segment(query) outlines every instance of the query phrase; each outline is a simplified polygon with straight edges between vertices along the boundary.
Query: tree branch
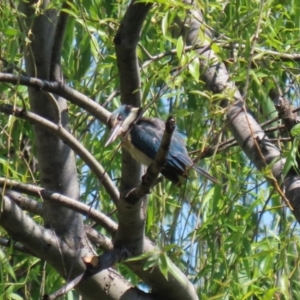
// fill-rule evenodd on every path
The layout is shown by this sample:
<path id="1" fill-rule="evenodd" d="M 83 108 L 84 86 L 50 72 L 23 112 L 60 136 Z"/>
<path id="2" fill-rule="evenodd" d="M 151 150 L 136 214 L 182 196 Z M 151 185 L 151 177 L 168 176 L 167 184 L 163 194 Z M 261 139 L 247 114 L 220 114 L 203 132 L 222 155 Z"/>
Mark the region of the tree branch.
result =
<path id="1" fill-rule="evenodd" d="M 263 60 L 265 56 L 272 56 L 277 58 L 281 60 L 281 61 L 294 62 L 299 62 L 300 60 L 300 54 L 296 53 L 283 53 L 276 51 L 264 48 L 257 47 L 253 47 L 254 51 L 257 55 L 253 57 L 253 61 L 262 60 Z M 226 42 L 220 42 L 219 45 L 221 47 L 232 50 L 246 49 L 247 46 L 245 44 L 237 43 L 232 44 L 230 41 L 230 43 Z"/>
<path id="2" fill-rule="evenodd" d="M 57 203 L 63 206 L 71 209 L 79 213 L 86 215 L 90 219 L 94 221 L 100 225 L 104 228 L 112 235 L 116 232 L 117 228 L 117 224 L 108 217 L 102 213 L 94 209 L 87 205 L 66 196 L 38 187 L 34 185 L 20 183 L 20 182 L 0 177 L 0 185 L 5 191 L 8 195 L 12 195 L 13 198 L 19 206 L 24 208 L 33 209 L 38 215 L 40 212 L 40 205 L 33 203 L 34 201 L 23 196 L 21 197 L 11 191 L 7 190 L 9 189 L 44 199 Z"/>
<path id="3" fill-rule="evenodd" d="M 54 135 L 40 127 L 35 125 L 34 132 L 36 137 L 34 141 L 37 151 L 39 174 L 41 185 L 46 188 L 68 196 L 72 198 L 77 199 L 79 195 L 79 187 L 76 168 L 75 155 L 66 144 Z M 29 75 L 43 79 L 49 80 L 50 74 L 52 50 L 54 46 L 54 39 L 57 23 L 57 11 L 49 6 L 49 0 L 45 0 L 38 5 L 38 14 L 35 7 L 30 3 L 25 1 L 21 1 L 19 6 L 25 17 L 24 19 L 28 27 L 24 30 L 31 33 L 28 37 L 31 42 L 23 44 L 26 70 Z M 60 209 L 51 203 L 45 201 L 44 206 L 44 219 L 46 226 L 50 227 L 56 231 L 56 233 L 71 245 L 77 244 L 78 238 L 82 240 L 81 246 L 84 247 L 86 241 L 83 224 L 82 217 L 75 212 L 62 207 Z M 40 91 L 32 88 L 28 88 L 29 99 L 31 110 L 44 118 L 48 120 L 61 120 L 62 127 L 68 128 L 69 122 L 67 106 L 66 100 L 61 97 L 56 97 L 56 101 L 49 101 L 48 97 Z"/>
<path id="4" fill-rule="evenodd" d="M 93 220 L 104 228 L 112 235 L 117 231 L 117 225 L 109 218 L 103 214 L 73 199 L 68 199 L 68 197 L 62 195 L 58 195 L 49 191 L 34 186 L 26 185 L 22 185 L 28 187 L 21 192 L 26 192 L 27 188 L 34 196 L 39 196 L 45 199 L 50 200 L 56 199 L 59 201 L 53 200 L 64 206 L 72 209 L 77 212 L 82 213 L 89 216 Z M 43 217 L 43 204 L 29 198 L 17 192 L 10 190 L 5 189 L 0 189 L 0 192 L 12 200 L 22 209 L 30 212 Z M 105 251 L 111 251 L 113 247 L 112 241 L 89 226 L 85 225 L 85 231 L 90 241 L 94 244 L 101 249 Z M 17 245 L 21 247 L 15 247 L 16 249 L 24 252 L 24 245 Z M 0 186 L 3 186 L 2 178 L 0 178 Z M 66 204 L 60 200 L 61 198 L 68 202 Z M 11 188 L 11 182 L 8 182 L 8 184 Z M 6 242 L 3 246 L 9 246 Z M 84 211 L 77 206 L 83 207 Z M 3 245 L 3 244 L 0 240 L 0 244 Z M 17 183 L 16 186 L 20 186 Z M 50 196 L 47 195 L 49 192 Z"/>
<path id="5" fill-rule="evenodd" d="M 55 235 L 52 230 L 45 229 L 38 225 L 13 202 L 6 196 L 0 195 L 0 202 L 2 210 L 0 217 L 0 224 L 9 234 L 13 238 L 21 243 L 34 254 L 40 258 L 47 261 L 58 270 L 59 273 L 66 278 L 75 278 L 80 274 L 84 273 L 86 268 L 81 258 L 89 256 L 89 252 L 79 247 L 72 249 L 64 242 Z M 141 290 L 135 289 L 122 277 L 118 273 L 111 269 L 105 269 L 99 273 L 80 283 L 76 288 L 78 292 L 84 295 L 88 299 L 101 299 L 105 300 L 118 299 L 137 299 L 141 294 Z M 107 287 L 118 286 L 117 289 Z M 78 240 L 78 245 L 82 242 Z"/>
<path id="6" fill-rule="evenodd" d="M 130 191 L 128 195 L 127 194 L 125 200 L 132 205 L 134 205 L 145 195 L 150 193 L 150 189 L 159 175 L 160 171 L 166 163 L 169 149 L 173 132 L 175 128 L 175 120 L 171 115 L 165 123 L 166 125 L 164 132 L 159 149 L 154 161 L 147 169 L 146 173 L 143 175 L 141 184 L 136 188 L 134 190 Z"/>
<path id="7" fill-rule="evenodd" d="M 99 248 L 106 252 L 110 251 L 113 249 L 113 245 L 112 240 L 103 235 L 94 229 L 86 225 L 85 227 L 85 231 L 90 241 Z"/>
<path id="8" fill-rule="evenodd" d="M 130 104 L 136 107 L 140 107 L 141 105 L 140 78 L 138 62 L 136 51 L 136 48 L 140 38 L 141 27 L 152 5 L 151 3 L 139 3 L 138 1 L 132 0 L 122 20 L 119 28 L 114 39 L 117 58 L 117 62 L 119 71 L 121 99 L 123 103 Z"/>
<path id="9" fill-rule="evenodd" d="M 228 73 L 224 64 L 220 62 L 218 58 L 211 48 L 199 55 L 202 71 L 203 69 L 202 77 L 209 89 L 216 93 L 223 93 L 224 97 L 223 105 L 227 105 L 234 100 L 234 103 L 228 106 L 227 115 L 227 119 L 229 124 L 229 128 L 235 139 L 246 154 L 259 170 L 270 168 L 272 173 L 267 175 L 268 179 L 279 194 L 285 201 L 287 205 L 291 205 L 289 201 L 282 191 L 278 183 L 281 179 L 282 171 L 285 159 L 281 157 L 280 151 L 272 144 L 266 134 L 253 117 L 252 115 L 247 112 L 243 98 L 233 82 L 230 82 Z M 209 37 L 212 34 L 206 29 L 203 35 L 198 35 L 204 24 L 202 13 L 198 8 L 194 7 L 190 12 L 188 17 L 184 23 L 178 20 L 184 36 L 188 45 L 199 44 L 206 45 L 209 43 L 207 39 L 199 40 L 199 36 L 205 36 Z M 300 221 L 300 211 L 297 212 L 291 207 L 297 219 Z M 193 1 L 188 0 L 184 0 L 185 3 L 193 4 Z M 291 180 L 286 180 L 286 182 L 291 182 Z"/>
<path id="10" fill-rule="evenodd" d="M 61 68 L 61 55 L 63 43 L 64 35 L 68 19 L 68 15 L 65 11 L 60 11 L 55 31 L 55 35 L 51 54 L 51 59 L 50 80 L 60 82 L 63 80 L 63 76 Z M 67 1 L 65 1 L 62 6 L 62 9 L 67 8 L 69 8 L 69 5 Z"/>
<path id="11" fill-rule="evenodd" d="M 119 70 L 121 98 L 122 103 L 130 104 L 139 107 L 141 106 L 141 91 L 137 56 L 136 53 L 136 47 L 139 40 L 141 27 L 146 16 L 151 7 L 151 3 L 147 4 L 136 1 L 132 1 L 129 6 L 119 28 L 115 38 L 115 42 L 118 66 Z M 137 164 L 127 152 L 123 150 L 122 161 L 122 170 L 121 197 L 117 206 L 118 210 L 119 226 L 117 233 L 116 239 L 118 246 L 127 248 L 135 256 L 150 251 L 157 251 L 153 244 L 147 241 L 145 237 L 145 223 L 147 204 L 147 200 L 145 196 L 135 205 L 129 205 L 125 199 L 128 192 L 137 186 L 141 176 L 139 164 Z M 150 285 L 156 296 L 160 298 L 177 299 L 198 299 L 197 295 L 193 286 L 182 272 L 174 265 L 172 265 L 178 276 L 169 273 L 168 281 L 156 265 L 150 272 L 144 269 L 145 260 L 139 260 L 125 263 L 148 284 Z"/>
<path id="12" fill-rule="evenodd" d="M 113 266 L 117 263 L 125 260 L 128 256 L 128 251 L 125 249 L 113 249 L 112 251 L 105 253 L 100 256 L 89 257 L 83 258 L 83 260 L 86 266 L 86 271 L 71 281 L 57 291 L 51 295 L 44 296 L 43 300 L 54 300 L 62 296 L 82 282 L 101 271 Z M 142 299 L 149 300 L 155 300 L 149 295 L 143 292 L 139 291 L 141 293 Z"/>
<path id="13" fill-rule="evenodd" d="M 152 4 L 139 3 L 138 1 L 132 0 L 122 20 L 114 39 L 117 61 L 119 72 L 120 83 L 121 103 L 130 104 L 137 107 L 141 106 L 140 76 L 137 56 L 136 52 L 136 48 L 139 41 L 141 29 L 143 23 Z M 143 251 L 145 236 L 144 230 L 145 228 L 145 220 L 147 205 L 147 198 L 143 197 L 138 205 L 132 206 L 125 201 L 124 195 L 137 186 L 140 181 L 141 175 L 141 165 L 131 157 L 131 155 L 123 148 L 122 155 L 122 167 L 121 190 L 121 195 L 120 200 L 117 206 L 118 212 L 119 227 L 116 236 L 116 240 L 120 248 L 125 247 L 135 255 L 140 255 Z M 128 226 L 132 228 L 128 233 Z"/>
<path id="14" fill-rule="evenodd" d="M 142 25 L 152 5 L 153 4 L 140 3 L 135 0 L 133 0 L 128 7 L 119 27 L 114 39 L 117 62 L 119 72 L 120 86 L 121 102 L 125 104 L 129 104 L 137 107 L 141 107 L 141 94 L 140 77 L 138 61 L 136 50 L 140 37 Z M 121 190 L 130 190 L 138 185 L 141 175 L 141 165 L 135 161 L 126 150 L 122 150 L 122 167 Z"/>
<path id="15" fill-rule="evenodd" d="M 216 93 L 223 93 L 224 97 L 224 103 L 230 103 L 234 99 L 234 103 L 228 106 L 227 117 L 230 130 L 239 144 L 250 159 L 256 166 L 260 170 L 264 168 L 271 163 L 274 159 L 279 157 L 280 153 L 276 147 L 271 143 L 263 130 L 252 116 L 248 114 L 244 105 L 243 97 L 233 83 L 229 81 L 229 76 L 225 66 L 219 59 L 211 48 L 201 53 L 200 60 L 202 71 L 202 77 L 209 89 Z M 201 11 L 195 7 L 191 10 L 185 23 L 179 23 L 182 29 L 188 45 L 198 44 L 205 45 L 209 44 L 209 40 L 199 40 L 199 32 L 202 28 L 204 23 Z M 279 179 L 284 161 L 278 161 L 272 165 L 272 171 L 275 177 Z M 192 4 L 194 1 L 185 0 L 184 3 Z M 207 28 L 203 35 L 210 36 Z M 257 140 L 261 141 L 259 146 Z M 194 50 L 198 52 L 199 50 Z"/>
<path id="16" fill-rule="evenodd" d="M 28 255 L 28 254 L 36 256 L 34 254 L 29 251 L 26 247 L 18 242 L 14 242 L 10 239 L 8 239 L 0 237 L 0 245 L 4 247 L 11 248 L 11 247 L 16 250 L 24 253 Z"/>
<path id="17" fill-rule="evenodd" d="M 283 123 L 288 131 L 290 132 L 291 129 L 298 123 L 299 123 L 299 119 L 297 115 L 293 110 L 288 100 L 283 97 L 281 91 L 275 91 L 275 89 L 271 89 L 269 93 L 269 95 L 274 104 L 275 107 L 278 113 L 278 117 L 283 121 Z"/>
<path id="18" fill-rule="evenodd" d="M 1 193 L 8 197 L 12 200 L 21 208 L 26 211 L 28 211 L 35 214 L 36 215 L 43 216 L 43 204 L 29 198 L 20 193 L 13 190 L 8 190 L 9 187 L 6 186 L 6 180 L 4 180 L 4 185 L 1 177 L 0 180 L 0 186 L 4 187 L 0 189 Z M 41 196 L 37 194 L 36 196 Z M 76 200 L 72 200 L 75 201 L 76 203 Z"/>
<path id="19" fill-rule="evenodd" d="M 82 108 L 88 112 L 104 124 L 108 124 L 107 123 L 110 113 L 100 105 L 85 95 L 69 87 L 61 82 L 56 82 L 44 80 L 28 76 L 10 74 L 10 73 L 0 73 L 0 82 L 5 82 L 17 85 L 22 85 L 35 88 L 36 89 L 50 92 L 62 97 L 68 100 L 74 104 Z"/>
<path id="20" fill-rule="evenodd" d="M 90 152 L 77 141 L 68 131 L 61 127 L 33 113 L 8 105 L 0 105 L 0 111 L 29 121 L 45 129 L 58 137 L 72 149 L 75 153 L 79 155 L 82 159 L 91 169 L 103 185 L 115 204 L 119 201 L 119 193 L 117 189 L 114 185 L 102 166 L 99 163 Z"/>

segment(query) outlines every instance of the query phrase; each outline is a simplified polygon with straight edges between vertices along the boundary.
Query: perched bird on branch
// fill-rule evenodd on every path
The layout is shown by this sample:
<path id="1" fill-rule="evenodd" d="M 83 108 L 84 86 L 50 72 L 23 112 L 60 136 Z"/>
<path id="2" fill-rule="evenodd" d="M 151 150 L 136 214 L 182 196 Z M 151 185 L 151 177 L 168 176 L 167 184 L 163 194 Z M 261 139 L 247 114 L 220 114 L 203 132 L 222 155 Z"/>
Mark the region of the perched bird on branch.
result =
<path id="1" fill-rule="evenodd" d="M 152 118 L 140 117 L 143 109 L 130 106 L 131 105 L 122 105 L 112 113 L 108 121 L 109 125 L 111 129 L 109 137 L 105 145 L 106 146 L 113 142 L 117 137 L 121 137 L 123 142 L 123 146 L 132 156 L 136 160 L 144 165 L 148 166 L 154 161 L 155 157 L 158 152 L 163 134 L 165 129 L 165 123 L 161 120 L 157 118 Z M 213 182 L 218 183 L 216 179 L 201 168 L 194 165 L 187 151 L 184 139 L 176 129 L 173 133 L 167 159 L 166 165 L 162 168 L 161 173 L 169 180 L 176 184 L 180 184 L 180 177 L 187 177 L 187 171 L 192 168 Z"/>

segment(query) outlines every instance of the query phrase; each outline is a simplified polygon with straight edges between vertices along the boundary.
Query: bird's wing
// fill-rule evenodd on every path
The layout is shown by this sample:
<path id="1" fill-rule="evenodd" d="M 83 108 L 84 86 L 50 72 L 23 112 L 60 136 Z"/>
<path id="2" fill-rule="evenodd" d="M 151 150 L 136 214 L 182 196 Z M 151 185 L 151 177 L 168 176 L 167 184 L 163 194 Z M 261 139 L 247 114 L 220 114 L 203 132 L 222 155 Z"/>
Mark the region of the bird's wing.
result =
<path id="1" fill-rule="evenodd" d="M 153 161 L 159 148 L 162 135 L 164 128 L 164 124 L 162 120 L 156 119 L 141 118 L 132 128 L 130 134 L 131 141 L 134 146 L 142 152 L 146 154 Z"/>
<path id="2" fill-rule="evenodd" d="M 175 183 L 179 183 L 179 176 L 185 176 L 187 169 L 191 167 L 212 181 L 217 183 L 217 180 L 200 167 L 194 165 L 188 154 L 185 143 L 185 140 L 179 132 L 175 130 L 173 133 L 166 164 L 162 170 L 162 174 Z M 141 118 L 132 128 L 130 134 L 132 144 L 138 149 L 145 154 L 153 161 L 159 149 L 164 130 L 165 130 L 165 124 L 162 120 L 155 118 L 151 119 L 145 118 Z"/>
<path id="3" fill-rule="evenodd" d="M 130 135 L 132 144 L 141 151 L 147 155 L 150 159 L 154 160 L 159 148 L 164 130 L 165 130 L 165 124 L 162 120 L 155 118 L 147 119 L 149 118 L 143 118 L 135 124 L 131 130 L 131 134 Z M 191 166 L 193 163 L 189 157 L 186 148 L 184 139 L 179 132 L 175 130 L 172 137 L 170 148 L 168 153 L 166 165 L 175 169 L 182 173 L 186 171 L 186 167 Z"/>

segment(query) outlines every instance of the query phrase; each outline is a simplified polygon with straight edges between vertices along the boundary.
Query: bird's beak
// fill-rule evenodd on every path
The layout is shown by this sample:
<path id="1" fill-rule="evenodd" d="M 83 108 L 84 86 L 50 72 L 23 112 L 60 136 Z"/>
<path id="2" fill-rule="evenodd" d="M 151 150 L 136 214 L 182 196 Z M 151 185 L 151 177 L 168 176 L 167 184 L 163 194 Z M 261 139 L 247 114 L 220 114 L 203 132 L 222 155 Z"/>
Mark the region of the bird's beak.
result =
<path id="1" fill-rule="evenodd" d="M 128 116 L 123 121 L 114 121 L 115 123 L 112 128 L 109 134 L 109 138 L 107 140 L 105 144 L 105 147 L 115 141 L 116 138 L 123 133 L 124 133 L 128 132 L 135 121 L 142 113 L 143 112 L 142 108 L 138 108 L 133 107 L 130 112 Z"/>
<path id="2" fill-rule="evenodd" d="M 113 127 L 110 131 L 109 136 L 105 144 L 105 147 L 109 145 L 110 144 L 115 141 L 115 140 L 118 136 L 123 130 L 122 125 L 122 123 L 118 123 L 117 125 Z"/>

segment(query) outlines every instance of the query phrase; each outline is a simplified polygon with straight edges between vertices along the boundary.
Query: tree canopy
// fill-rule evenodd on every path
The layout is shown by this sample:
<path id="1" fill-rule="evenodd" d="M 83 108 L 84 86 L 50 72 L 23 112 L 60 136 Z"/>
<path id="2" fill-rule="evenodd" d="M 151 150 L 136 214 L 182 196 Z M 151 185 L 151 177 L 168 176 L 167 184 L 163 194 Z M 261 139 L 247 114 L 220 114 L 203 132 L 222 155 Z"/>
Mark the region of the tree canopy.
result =
<path id="1" fill-rule="evenodd" d="M 300 299 L 299 270 L 300 179 L 298 175 L 300 132 L 297 113 L 299 105 L 299 53 L 300 9 L 297 1 L 195 1 L 191 0 L 131 1 L 14 1 L 3 0 L 0 4 L 0 96 L 0 171 L 1 204 L 0 219 L 0 291 L 1 299 L 54 299 L 61 295 L 65 299 L 192 299 Z M 122 146 L 121 140 L 106 147 L 108 117 L 121 103 L 143 108 L 143 115 L 167 120 L 172 115 L 178 129 L 186 139 L 187 148 L 193 161 L 219 180 L 214 184 L 191 169 L 178 187 L 164 177 L 156 178 L 162 165 L 159 158 L 147 169 L 134 160 Z M 161 147 L 162 158 L 167 153 Z"/>

